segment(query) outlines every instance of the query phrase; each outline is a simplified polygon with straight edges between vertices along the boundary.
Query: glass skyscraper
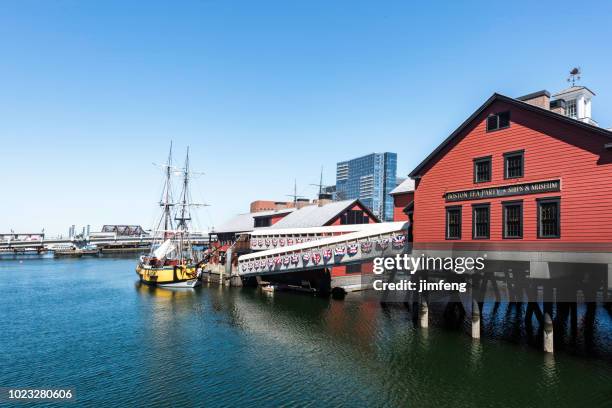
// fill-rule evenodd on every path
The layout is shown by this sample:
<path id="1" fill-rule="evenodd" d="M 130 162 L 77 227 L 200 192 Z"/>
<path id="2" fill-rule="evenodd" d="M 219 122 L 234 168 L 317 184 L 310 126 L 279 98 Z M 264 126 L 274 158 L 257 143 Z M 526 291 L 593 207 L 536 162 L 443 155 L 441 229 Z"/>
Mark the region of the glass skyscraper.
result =
<path id="1" fill-rule="evenodd" d="M 336 188 L 336 199 L 341 200 L 359 198 L 381 221 L 393 221 L 393 200 L 389 193 L 396 187 L 397 179 L 396 175 L 397 167 L 397 154 L 389 152 L 383 153 L 374 153 L 350 160 L 337 163 Z"/>

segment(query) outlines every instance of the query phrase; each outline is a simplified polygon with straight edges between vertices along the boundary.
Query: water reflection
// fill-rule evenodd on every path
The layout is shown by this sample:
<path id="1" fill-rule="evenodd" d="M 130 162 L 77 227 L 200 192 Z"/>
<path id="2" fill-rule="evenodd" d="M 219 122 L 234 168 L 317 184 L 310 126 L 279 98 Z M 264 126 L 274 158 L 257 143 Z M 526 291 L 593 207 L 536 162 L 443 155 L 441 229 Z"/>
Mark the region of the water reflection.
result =
<path id="1" fill-rule="evenodd" d="M 41 377 L 49 384 L 60 384 L 69 379 L 78 385 L 84 406 L 135 404 L 153 406 L 218 406 L 341 405 L 372 406 L 531 406 L 544 404 L 557 406 L 602 405 L 612 394 L 612 366 L 610 358 L 609 315 L 598 308 L 593 320 L 594 332 L 591 342 L 595 357 L 576 359 L 565 349 L 563 336 L 559 335 L 559 354 L 545 356 L 537 347 L 538 330 L 535 322 L 531 347 L 525 340 L 524 305 L 484 304 L 481 341 L 471 340 L 469 320 L 458 305 L 431 305 L 429 329 L 416 329 L 412 304 L 383 305 L 358 293 L 347 296 L 344 301 L 280 292 L 271 297 L 254 289 L 221 288 L 215 285 L 193 289 L 167 289 L 134 284 L 133 261 L 105 259 L 78 262 L 50 260 L 24 266 L 16 264 L 4 267 L 8 272 L 20 267 L 20 274 L 11 273 L 12 282 L 0 279 L 0 309 L 16 319 L 14 325 L 3 324 L 0 337 L 6 370 L 0 367 L 0 383 L 35 385 Z M 578 349 L 583 346 L 584 309 L 578 308 L 576 325 Z M 573 331 L 568 319 L 566 331 Z"/>

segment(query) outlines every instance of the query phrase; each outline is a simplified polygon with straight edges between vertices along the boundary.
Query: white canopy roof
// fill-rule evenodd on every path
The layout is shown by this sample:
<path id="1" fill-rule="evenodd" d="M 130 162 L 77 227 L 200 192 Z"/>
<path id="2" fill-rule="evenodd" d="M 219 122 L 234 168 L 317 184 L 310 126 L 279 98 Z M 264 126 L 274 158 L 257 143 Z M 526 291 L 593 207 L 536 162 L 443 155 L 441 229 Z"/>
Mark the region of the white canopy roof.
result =
<path id="1" fill-rule="evenodd" d="M 360 224 L 366 228 L 356 232 L 344 234 L 308 242 L 264 251 L 260 251 L 240 256 L 239 259 L 240 262 L 267 257 L 279 254 L 291 253 L 307 249 L 326 246 L 343 242 L 357 241 L 358 240 L 381 234 L 388 234 L 392 232 L 408 229 L 409 222 L 385 222 L 387 223 Z M 329 229 L 334 227 L 325 227 Z"/>

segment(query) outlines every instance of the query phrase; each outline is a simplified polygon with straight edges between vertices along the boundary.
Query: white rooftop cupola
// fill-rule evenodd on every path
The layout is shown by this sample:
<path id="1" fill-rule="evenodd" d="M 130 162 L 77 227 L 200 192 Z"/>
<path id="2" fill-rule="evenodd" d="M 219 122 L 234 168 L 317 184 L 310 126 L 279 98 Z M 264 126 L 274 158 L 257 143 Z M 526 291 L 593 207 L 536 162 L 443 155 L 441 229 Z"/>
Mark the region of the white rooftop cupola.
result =
<path id="1" fill-rule="evenodd" d="M 596 95 L 585 86 L 578 86 L 574 85 L 553 95 L 553 101 L 563 100 L 565 104 L 565 116 L 567 116 L 595 126 L 598 124 L 592 118 L 592 97 Z"/>

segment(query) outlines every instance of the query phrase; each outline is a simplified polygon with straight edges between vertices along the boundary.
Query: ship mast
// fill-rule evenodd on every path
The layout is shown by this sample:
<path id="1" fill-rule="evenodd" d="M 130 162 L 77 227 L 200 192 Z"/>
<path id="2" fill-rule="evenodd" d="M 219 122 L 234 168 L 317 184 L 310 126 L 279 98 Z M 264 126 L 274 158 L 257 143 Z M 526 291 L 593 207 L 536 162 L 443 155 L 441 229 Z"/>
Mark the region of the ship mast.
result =
<path id="1" fill-rule="evenodd" d="M 164 233 L 163 234 L 164 240 L 168 238 L 169 234 L 169 231 L 173 229 L 172 221 L 171 208 L 173 204 L 171 201 L 172 197 L 171 187 L 172 187 L 171 181 L 172 171 L 172 141 L 170 144 L 170 148 L 167 162 L 165 166 L 166 174 L 165 182 L 162 194 L 162 201 L 160 201 L 160 206 L 163 207 L 163 214 L 162 216 L 164 228 L 163 229 Z"/>
<path id="2" fill-rule="evenodd" d="M 185 249 L 187 250 L 189 258 L 192 258 L 190 241 L 189 240 L 189 222 L 191 219 L 189 197 L 189 148 L 188 146 L 186 155 L 185 164 L 183 171 L 183 184 L 181 194 L 180 206 L 181 206 L 180 210 L 175 218 L 178 221 L 177 226 L 177 230 L 179 230 L 179 255 L 182 262 L 184 254 L 183 255 Z"/>
<path id="3" fill-rule="evenodd" d="M 189 148 L 188 146 L 186 156 L 185 165 L 183 173 L 183 183 L 181 195 L 181 200 L 180 204 L 181 206 L 180 215 L 175 218 L 178 222 L 177 229 L 187 231 L 188 229 L 188 223 L 191 219 L 189 211 L 189 204 L 188 199 L 189 195 L 188 191 L 189 175 Z"/>

